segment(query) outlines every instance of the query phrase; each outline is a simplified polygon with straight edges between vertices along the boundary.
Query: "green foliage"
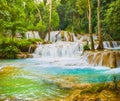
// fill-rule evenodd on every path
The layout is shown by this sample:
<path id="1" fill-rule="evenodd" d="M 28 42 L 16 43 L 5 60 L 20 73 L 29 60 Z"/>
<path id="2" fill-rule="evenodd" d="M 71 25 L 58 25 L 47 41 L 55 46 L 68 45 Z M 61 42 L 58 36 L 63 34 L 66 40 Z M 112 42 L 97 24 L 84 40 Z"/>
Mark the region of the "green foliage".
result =
<path id="1" fill-rule="evenodd" d="M 42 20 L 38 22 L 36 28 L 39 32 L 45 32 L 46 30 L 46 26 Z"/>
<path id="2" fill-rule="evenodd" d="M 29 42 L 31 42 L 31 44 L 36 44 L 38 42 L 43 42 L 43 40 L 41 39 L 28 39 Z"/>
<path id="3" fill-rule="evenodd" d="M 16 54 L 20 52 L 20 50 L 15 46 L 9 46 L 5 48 L 4 51 L 5 58 L 16 58 Z"/>
<path id="4" fill-rule="evenodd" d="M 90 50 L 90 48 L 88 44 L 86 44 L 83 46 L 83 50 Z"/>
<path id="5" fill-rule="evenodd" d="M 0 40 L 0 58 L 16 58 L 16 54 L 20 52 L 28 52 L 29 48 L 31 44 L 36 44 L 38 42 L 43 42 L 43 40 L 41 39 L 27 39 L 29 40 L 25 39 L 15 39 L 14 37 L 13 41 L 11 38 L 4 38 Z"/>
<path id="6" fill-rule="evenodd" d="M 9 38 L 5 38 L 1 40 L 0 41 L 0 58 L 16 58 L 16 54 L 20 52 L 28 52 L 29 47 L 32 42 L 28 41 L 30 40 L 23 39 L 19 40 L 21 39 L 13 39 L 13 40 Z"/>
<path id="7" fill-rule="evenodd" d="M 59 24 L 59 16 L 57 12 L 55 11 L 52 12 L 52 18 L 51 23 L 52 27 L 51 25 L 52 29 L 53 30 L 54 30 L 58 28 Z"/>
<path id="8" fill-rule="evenodd" d="M 16 54 L 20 52 L 20 50 L 15 46 L 8 46 L 4 48 L 1 48 L 0 51 L 0 58 L 8 58 L 6 59 L 12 58 L 16 58 Z"/>
<path id="9" fill-rule="evenodd" d="M 15 45 L 18 45 L 16 44 L 16 40 L 13 40 L 9 38 L 5 38 L 1 40 L 0 43 L 0 58 L 16 58 L 16 54 L 20 52 L 19 48 Z"/>
<path id="10" fill-rule="evenodd" d="M 17 47 L 22 51 L 20 52 L 28 52 L 29 47 L 31 43 L 32 42 L 27 41 L 29 40 L 23 39 L 21 40 L 17 40 L 16 45 L 17 43 Z"/>
<path id="11" fill-rule="evenodd" d="M 38 31 L 42 34 L 48 31 L 49 21 L 49 5 L 47 2 L 47 0 L 43 0 L 43 2 L 38 3 L 33 0 L 0 0 L 0 37 L 15 37 L 15 34 L 18 33 L 22 34 L 23 36 L 26 31 Z M 62 30 L 66 30 L 77 33 L 88 33 L 88 0 L 52 0 L 52 11 L 51 26 L 51 30 L 57 30 L 61 29 Z M 120 40 L 120 34 L 119 36 L 120 31 L 120 27 L 119 29 L 120 23 L 120 11 L 119 13 L 120 5 L 120 0 L 101 0 L 101 9 L 100 13 L 101 19 L 101 32 L 104 33 L 109 34 L 116 40 Z M 96 33 L 97 31 L 97 0 L 91 0 L 92 10 L 92 28 L 93 33 Z"/>
<path id="12" fill-rule="evenodd" d="M 106 27 L 105 31 L 106 29 L 106 33 L 108 31 L 115 40 L 120 40 L 120 34 L 119 36 L 120 30 L 120 10 L 119 12 L 120 8 L 120 0 L 117 0 L 113 2 L 108 6 L 107 12 L 106 10 L 104 22 L 106 25 L 105 29 Z"/>
<path id="13" fill-rule="evenodd" d="M 18 0 L 14 2 L 15 1 L 1 0 L 0 3 L 1 4 L 0 9 L 0 20 L 2 28 L 2 31 L 10 31 L 11 36 L 14 37 L 16 32 L 20 30 L 20 28 L 21 30 L 23 26 L 24 28 L 24 22 L 25 18 L 24 20 L 25 16 L 24 11 L 23 7 L 24 8 L 22 4 L 22 1 L 20 0 Z"/>
<path id="14" fill-rule="evenodd" d="M 0 44 L 2 48 L 10 46 L 16 46 L 16 41 L 17 43 L 16 39 L 12 40 L 11 38 L 4 38 L 2 39 Z"/>

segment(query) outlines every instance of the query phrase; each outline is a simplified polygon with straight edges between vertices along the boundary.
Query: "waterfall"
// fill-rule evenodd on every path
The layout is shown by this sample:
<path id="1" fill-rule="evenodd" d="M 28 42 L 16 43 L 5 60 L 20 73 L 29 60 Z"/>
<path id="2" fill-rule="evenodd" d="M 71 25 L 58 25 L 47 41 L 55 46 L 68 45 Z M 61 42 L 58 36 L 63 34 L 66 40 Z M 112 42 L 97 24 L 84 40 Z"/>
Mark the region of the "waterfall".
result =
<path id="1" fill-rule="evenodd" d="M 70 33 L 66 31 L 51 31 L 50 34 L 50 40 L 51 42 L 62 41 L 77 41 L 77 39 L 75 35 L 73 34 L 75 33 Z M 47 33 L 45 40 L 46 41 L 48 41 L 48 35 Z"/>
<path id="2" fill-rule="evenodd" d="M 111 46 L 109 41 L 108 41 L 104 41 L 103 44 L 104 48 L 112 47 Z"/>
<path id="3" fill-rule="evenodd" d="M 77 42 L 64 42 L 60 41 L 55 43 L 49 44 L 40 44 L 36 50 L 35 53 L 36 56 L 43 57 L 73 57 L 77 56 L 77 55 L 82 53 L 83 49 L 82 48 L 82 44 L 80 44 Z"/>
<path id="4" fill-rule="evenodd" d="M 105 49 L 116 50 L 120 50 L 120 41 L 105 41 L 104 40 L 103 45 Z"/>
<path id="5" fill-rule="evenodd" d="M 34 38 L 35 38 L 39 39 L 40 37 L 38 32 L 36 31 L 27 31 L 29 32 L 25 32 L 27 33 L 25 34 L 27 39 Z"/>
<path id="6" fill-rule="evenodd" d="M 28 51 L 28 53 L 31 53 L 31 46 L 30 44 Z"/>
<path id="7" fill-rule="evenodd" d="M 51 42 L 55 42 L 56 40 L 56 36 L 57 38 L 57 40 L 60 41 L 61 39 L 61 34 L 60 36 L 59 31 L 51 31 L 50 34 L 50 40 Z M 45 41 L 48 41 L 49 40 L 48 35 L 48 33 L 45 38 Z"/>
<path id="8" fill-rule="evenodd" d="M 112 41 L 113 47 L 117 47 L 120 46 L 119 42 L 115 41 Z"/>
<path id="9" fill-rule="evenodd" d="M 75 35 L 76 34 L 72 33 L 73 37 L 73 39 L 76 43 L 78 40 Z"/>

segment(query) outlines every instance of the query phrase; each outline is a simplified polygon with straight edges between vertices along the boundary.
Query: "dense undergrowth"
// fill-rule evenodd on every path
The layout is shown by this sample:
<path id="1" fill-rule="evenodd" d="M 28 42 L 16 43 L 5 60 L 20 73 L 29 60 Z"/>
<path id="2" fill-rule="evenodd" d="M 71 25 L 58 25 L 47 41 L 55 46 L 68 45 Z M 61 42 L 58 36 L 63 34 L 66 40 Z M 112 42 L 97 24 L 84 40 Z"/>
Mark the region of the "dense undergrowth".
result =
<path id="1" fill-rule="evenodd" d="M 29 48 L 31 44 L 36 44 L 36 42 L 42 42 L 42 40 L 40 39 L 27 39 L 29 40 L 25 39 L 19 39 L 13 38 L 15 39 L 7 38 L 3 38 L 5 39 L 1 39 L 0 42 L 0 58 L 4 58 L 7 59 L 12 58 L 16 58 L 16 54 L 20 53 L 21 52 L 28 52 Z"/>

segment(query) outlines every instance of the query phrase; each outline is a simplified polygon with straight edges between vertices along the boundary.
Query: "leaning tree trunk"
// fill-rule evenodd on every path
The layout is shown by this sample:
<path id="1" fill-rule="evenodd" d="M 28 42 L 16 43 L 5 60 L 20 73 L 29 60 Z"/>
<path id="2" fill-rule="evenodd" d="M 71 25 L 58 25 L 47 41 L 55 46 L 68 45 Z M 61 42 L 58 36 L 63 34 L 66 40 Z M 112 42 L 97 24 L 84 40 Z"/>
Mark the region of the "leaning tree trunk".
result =
<path id="1" fill-rule="evenodd" d="M 91 44 L 91 50 L 94 50 L 94 45 L 92 32 L 92 28 L 91 15 L 91 0 L 88 0 L 89 13 L 89 17 L 88 15 L 89 19 L 89 32 Z"/>
<path id="2" fill-rule="evenodd" d="M 97 13 L 98 19 L 98 41 L 99 41 L 97 49 L 103 49 L 103 45 L 101 33 L 100 22 L 100 0 L 98 0 L 98 9 Z"/>
<path id="3" fill-rule="evenodd" d="M 35 6 L 38 12 L 39 20 L 42 20 L 41 13 L 38 7 L 36 6 Z"/>
<path id="4" fill-rule="evenodd" d="M 49 28 L 48 35 L 48 39 L 50 42 L 50 37 L 51 25 L 51 21 L 52 9 L 52 0 L 49 0 L 49 6 L 50 4 L 49 11 Z"/>

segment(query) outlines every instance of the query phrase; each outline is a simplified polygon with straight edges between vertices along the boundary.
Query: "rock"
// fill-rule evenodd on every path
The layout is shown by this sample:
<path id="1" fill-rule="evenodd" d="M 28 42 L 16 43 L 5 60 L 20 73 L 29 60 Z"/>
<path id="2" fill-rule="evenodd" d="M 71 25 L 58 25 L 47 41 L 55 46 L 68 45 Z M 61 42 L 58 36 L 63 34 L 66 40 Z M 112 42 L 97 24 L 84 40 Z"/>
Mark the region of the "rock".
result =
<path id="1" fill-rule="evenodd" d="M 25 58 L 28 57 L 24 54 L 17 54 L 16 57 L 18 59 Z"/>
<path id="2" fill-rule="evenodd" d="M 27 58 L 32 58 L 34 56 L 31 54 L 26 52 L 22 52 L 16 55 L 17 60 L 18 59 Z"/>
<path id="3" fill-rule="evenodd" d="M 51 42 L 47 41 L 45 41 L 41 44 L 51 44 Z"/>
<path id="4" fill-rule="evenodd" d="M 27 54 L 27 58 L 33 58 L 33 55 L 29 53 Z"/>

